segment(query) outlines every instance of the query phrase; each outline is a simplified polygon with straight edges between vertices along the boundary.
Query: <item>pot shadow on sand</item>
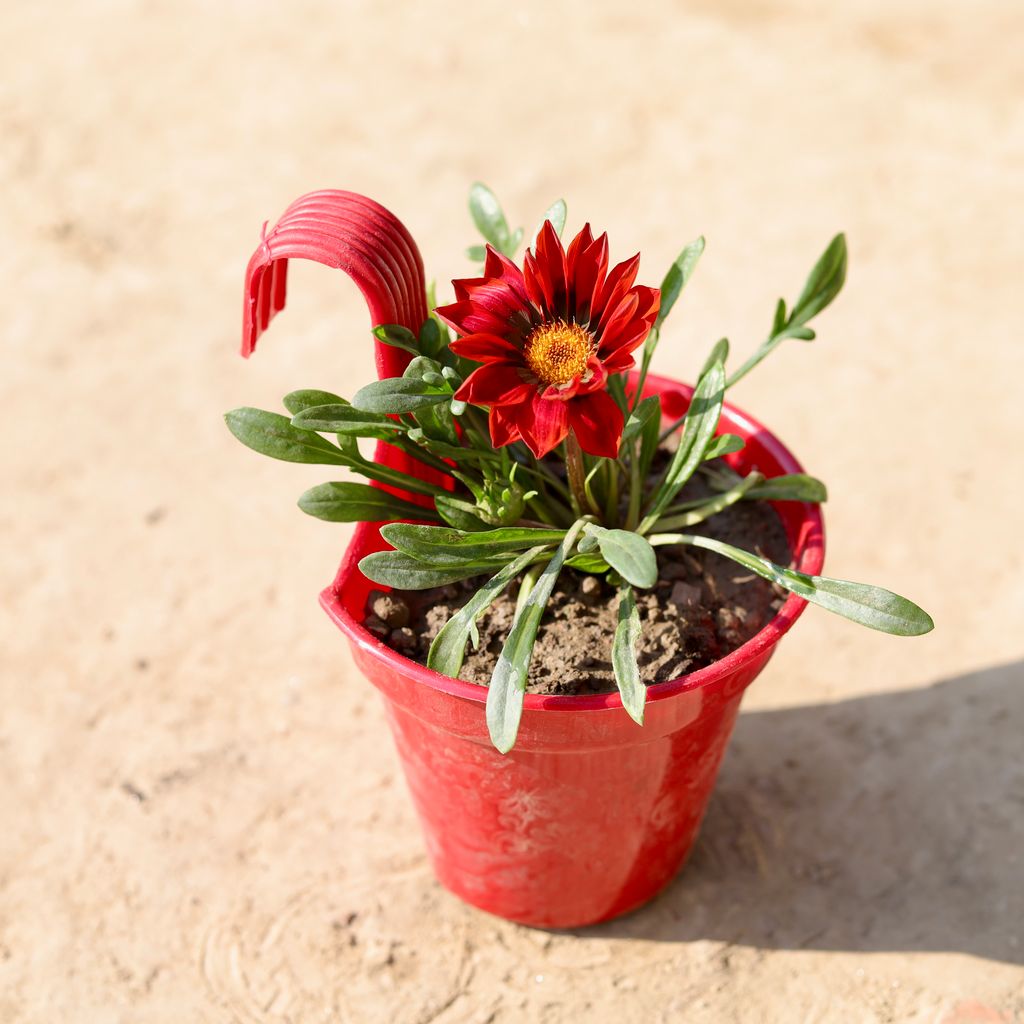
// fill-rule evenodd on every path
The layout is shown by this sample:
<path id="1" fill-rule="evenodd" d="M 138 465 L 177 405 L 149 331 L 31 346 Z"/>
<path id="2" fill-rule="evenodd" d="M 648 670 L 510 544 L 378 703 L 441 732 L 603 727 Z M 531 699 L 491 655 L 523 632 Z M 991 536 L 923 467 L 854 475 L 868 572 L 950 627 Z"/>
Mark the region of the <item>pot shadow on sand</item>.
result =
<path id="1" fill-rule="evenodd" d="M 745 713 L 740 716 L 697 845 L 680 875 L 654 903 L 623 919 L 574 932 L 581 937 L 633 937 L 670 942 L 711 939 L 758 948 L 872 951 L 950 951 L 1024 964 L 1024 660 L 950 679 L 920 690 L 880 694 L 824 705 Z"/>

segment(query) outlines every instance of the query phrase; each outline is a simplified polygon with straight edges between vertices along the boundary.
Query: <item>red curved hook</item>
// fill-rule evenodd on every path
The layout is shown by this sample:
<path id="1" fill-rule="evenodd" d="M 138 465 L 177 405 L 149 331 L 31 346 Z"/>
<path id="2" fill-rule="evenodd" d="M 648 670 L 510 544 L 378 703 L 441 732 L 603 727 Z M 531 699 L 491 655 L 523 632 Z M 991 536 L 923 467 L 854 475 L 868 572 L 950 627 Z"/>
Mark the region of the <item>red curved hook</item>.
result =
<path id="1" fill-rule="evenodd" d="M 285 306 L 288 259 L 306 258 L 346 272 L 358 286 L 367 303 L 373 325 L 397 323 L 417 334 L 428 315 L 423 263 L 418 248 L 404 225 L 383 206 L 359 194 L 338 190 L 322 190 L 306 194 L 292 203 L 269 233 L 264 223 L 260 244 L 249 261 L 246 272 L 243 301 L 242 356 L 249 357 L 273 316 Z M 410 358 L 407 352 L 376 341 L 376 365 L 379 378 L 401 375 Z"/>

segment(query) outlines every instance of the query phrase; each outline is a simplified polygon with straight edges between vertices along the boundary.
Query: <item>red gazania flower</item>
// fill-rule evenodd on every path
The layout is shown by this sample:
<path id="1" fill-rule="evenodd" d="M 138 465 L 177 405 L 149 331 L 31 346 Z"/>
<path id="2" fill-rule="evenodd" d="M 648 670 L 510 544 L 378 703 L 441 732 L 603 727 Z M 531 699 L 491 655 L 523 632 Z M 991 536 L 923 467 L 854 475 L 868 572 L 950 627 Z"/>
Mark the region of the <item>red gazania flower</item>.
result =
<path id="1" fill-rule="evenodd" d="M 461 336 L 450 345 L 457 354 L 483 364 L 469 375 L 455 395 L 464 402 L 490 407 L 489 422 L 492 441 L 497 448 L 522 439 L 538 458 L 549 452 L 573 431 L 582 449 L 594 455 L 616 458 L 624 424 L 622 411 L 606 389 L 608 375 L 630 369 L 634 364 L 633 352 L 643 343 L 659 311 L 660 291 L 635 284 L 639 254 L 608 271 L 607 235 L 594 239 L 588 223 L 565 250 L 550 222 L 546 222 L 536 243 L 536 254 L 527 250 L 522 270 L 488 245 L 483 277 L 453 281 L 457 301 L 436 311 Z"/>

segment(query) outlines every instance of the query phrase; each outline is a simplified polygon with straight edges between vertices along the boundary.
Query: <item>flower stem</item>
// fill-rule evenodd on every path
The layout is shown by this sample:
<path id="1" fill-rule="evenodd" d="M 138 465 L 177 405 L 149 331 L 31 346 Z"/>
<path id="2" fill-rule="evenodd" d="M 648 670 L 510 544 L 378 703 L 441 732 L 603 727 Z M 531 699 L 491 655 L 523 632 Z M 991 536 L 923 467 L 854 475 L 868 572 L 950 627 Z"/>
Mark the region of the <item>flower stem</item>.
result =
<path id="1" fill-rule="evenodd" d="M 585 509 L 591 511 L 596 515 L 600 516 L 600 511 L 588 498 L 585 485 L 586 473 L 582 450 L 574 433 L 570 431 L 566 439 L 566 463 L 567 475 L 571 493 L 573 509 L 577 516 L 583 515 Z"/>

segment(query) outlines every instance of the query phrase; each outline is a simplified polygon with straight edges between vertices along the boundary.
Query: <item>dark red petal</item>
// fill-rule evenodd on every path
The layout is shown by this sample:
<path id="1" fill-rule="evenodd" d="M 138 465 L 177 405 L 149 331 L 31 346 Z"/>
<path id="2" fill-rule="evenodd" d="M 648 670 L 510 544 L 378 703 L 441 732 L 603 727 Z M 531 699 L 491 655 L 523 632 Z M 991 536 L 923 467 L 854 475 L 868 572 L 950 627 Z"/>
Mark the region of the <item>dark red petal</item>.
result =
<path id="1" fill-rule="evenodd" d="M 468 299 L 443 306 L 437 307 L 435 311 L 439 317 L 459 334 L 463 336 L 476 333 L 487 333 L 502 336 L 518 332 L 507 320 L 484 310 L 476 303 Z"/>
<path id="2" fill-rule="evenodd" d="M 522 271 L 506 256 L 498 252 L 487 244 L 487 253 L 484 271 L 486 277 L 500 281 L 511 289 L 521 302 L 526 303 L 528 299 Z"/>
<path id="3" fill-rule="evenodd" d="M 528 405 L 528 401 L 519 405 L 501 406 L 492 406 L 489 413 L 489 428 L 492 442 L 495 447 L 501 447 L 517 441 L 521 439 L 521 433 L 512 414 L 523 405 Z"/>
<path id="4" fill-rule="evenodd" d="M 568 317 L 567 302 L 567 277 L 566 254 L 557 233 L 550 221 L 546 220 L 537 238 L 535 250 L 538 271 L 546 278 L 547 286 L 543 290 L 551 295 L 550 311 L 562 318 Z"/>
<path id="5" fill-rule="evenodd" d="M 499 363 L 486 363 L 472 372 L 455 393 L 455 399 L 477 405 L 505 405 L 520 402 L 532 391 L 531 385 L 523 380 L 517 367 L 504 362 Z"/>
<path id="6" fill-rule="evenodd" d="M 531 401 L 516 407 L 510 414 L 515 418 L 523 440 L 537 458 L 543 457 L 561 442 L 568 434 L 569 425 L 567 409 L 572 404 L 564 401 L 543 399 L 539 394 L 534 394 Z"/>
<path id="7" fill-rule="evenodd" d="M 623 372 L 633 368 L 635 364 L 635 360 L 632 353 L 635 349 L 635 345 L 634 348 L 621 348 L 604 360 L 604 368 L 608 374 Z"/>
<path id="8" fill-rule="evenodd" d="M 635 294 L 629 292 L 610 314 L 606 313 L 603 318 L 604 322 L 598 330 L 596 336 L 599 352 L 610 352 L 618 349 L 620 337 L 629 326 L 636 312 L 639 300 Z"/>
<path id="9" fill-rule="evenodd" d="M 523 270 L 525 284 L 530 301 L 540 312 L 542 321 L 555 318 L 553 295 L 548 279 L 538 266 L 537 261 L 529 250 L 525 253 Z"/>
<path id="10" fill-rule="evenodd" d="M 465 358 L 478 362 L 511 362 L 520 363 L 522 359 L 522 351 L 506 339 L 494 334 L 476 333 L 456 339 L 449 346 L 453 352 Z"/>
<path id="11" fill-rule="evenodd" d="M 566 251 L 566 263 L 567 281 L 570 291 L 572 290 L 572 283 L 576 273 L 578 262 L 583 252 L 593 244 L 593 238 L 589 221 L 578 234 L 571 241 Z"/>
<path id="12" fill-rule="evenodd" d="M 609 272 L 605 281 L 599 292 L 595 291 L 591 320 L 592 327 L 596 330 L 603 326 L 602 321 L 613 312 L 633 285 L 639 265 L 639 253 L 631 259 L 618 264 Z"/>
<path id="13" fill-rule="evenodd" d="M 577 264 L 573 283 L 575 320 L 579 323 L 586 323 L 590 320 L 595 294 L 603 287 L 607 271 L 608 255 L 607 234 L 603 234 L 581 254 Z"/>
<path id="14" fill-rule="evenodd" d="M 580 397 L 567 404 L 570 423 L 582 449 L 592 455 L 610 458 L 617 458 L 624 422 L 623 414 L 614 399 L 605 391 L 597 391 L 591 394 Z"/>

